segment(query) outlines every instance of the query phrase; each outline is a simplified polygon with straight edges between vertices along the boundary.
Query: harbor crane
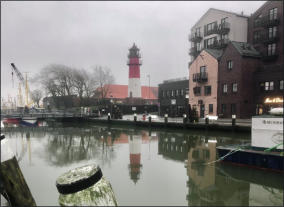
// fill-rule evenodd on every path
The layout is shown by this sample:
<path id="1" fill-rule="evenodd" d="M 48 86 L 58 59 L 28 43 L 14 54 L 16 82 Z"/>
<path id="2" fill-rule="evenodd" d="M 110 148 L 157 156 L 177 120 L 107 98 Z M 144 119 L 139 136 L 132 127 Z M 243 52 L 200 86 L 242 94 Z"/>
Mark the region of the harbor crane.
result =
<path id="1" fill-rule="evenodd" d="M 25 103 L 27 106 L 31 106 L 33 104 L 32 100 L 30 103 L 29 100 L 29 95 L 31 95 L 31 93 L 28 86 L 27 75 L 27 73 L 25 79 L 24 78 L 22 74 L 15 65 L 14 63 L 11 63 L 12 69 L 12 78 L 13 76 L 13 70 L 16 74 L 16 75 L 18 78 L 20 82 L 23 86 L 25 89 Z M 20 92 L 20 87 L 19 90 Z"/>

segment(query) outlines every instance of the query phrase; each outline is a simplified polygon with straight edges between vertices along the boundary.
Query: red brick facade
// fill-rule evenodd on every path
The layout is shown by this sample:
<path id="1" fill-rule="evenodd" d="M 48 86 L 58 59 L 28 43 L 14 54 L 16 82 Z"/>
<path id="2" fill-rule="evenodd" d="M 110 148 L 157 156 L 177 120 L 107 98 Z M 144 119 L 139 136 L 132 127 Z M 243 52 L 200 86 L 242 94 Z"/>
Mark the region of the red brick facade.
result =
<path id="1" fill-rule="evenodd" d="M 283 107 L 283 102 L 273 103 L 265 103 L 268 97 L 271 100 L 279 98 L 283 98 L 283 86 L 281 90 L 280 81 L 284 81 L 283 48 L 283 1 L 267 1 L 249 18 L 248 31 L 248 41 L 257 49 L 261 52 L 263 56 L 261 65 L 255 73 L 254 76 L 254 103 L 255 113 L 258 114 L 266 113 L 268 111 L 272 108 L 277 107 Z M 276 48 L 275 51 L 275 55 L 268 56 L 268 49 L 269 45 L 275 44 Z M 269 15 L 271 10 L 277 8 L 277 14 L 275 14 L 275 20 L 269 22 Z M 276 31 L 275 34 L 270 34 L 273 38 L 269 38 L 269 28 Z M 267 90 L 266 84 L 270 83 L 273 82 L 273 86 Z M 257 19 L 260 15 L 263 18 L 259 18 L 259 23 L 257 23 Z M 257 38 L 259 32 L 260 39 Z"/>
<path id="2" fill-rule="evenodd" d="M 229 43 L 222 56 L 219 63 L 218 80 L 218 116 L 225 118 L 231 118 L 234 113 L 237 118 L 250 118 L 254 114 L 253 95 L 253 74 L 256 70 L 260 63 L 259 58 L 243 56 L 239 53 L 232 43 Z M 228 69 L 228 61 L 232 61 L 232 69 Z M 227 93 L 224 93 L 223 90 L 224 84 L 227 84 Z M 233 92 L 233 84 L 237 84 L 237 91 Z M 236 106 L 232 106 L 233 103 Z M 225 110 L 223 109 L 225 104 Z"/>

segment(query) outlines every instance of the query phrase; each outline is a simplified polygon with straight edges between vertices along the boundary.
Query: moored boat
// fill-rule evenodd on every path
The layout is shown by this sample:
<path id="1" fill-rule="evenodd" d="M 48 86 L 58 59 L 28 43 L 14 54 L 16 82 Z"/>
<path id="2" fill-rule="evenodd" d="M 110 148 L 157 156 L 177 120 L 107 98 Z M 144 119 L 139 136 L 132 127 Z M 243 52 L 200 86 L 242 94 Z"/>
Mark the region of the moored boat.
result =
<path id="1" fill-rule="evenodd" d="M 19 124 L 20 120 L 19 118 L 4 118 L 3 120 L 3 124 Z"/>
<path id="2" fill-rule="evenodd" d="M 230 162 L 230 163 L 242 166 L 247 166 L 257 168 L 282 172 L 284 171 L 284 163 L 283 140 L 283 109 L 281 110 L 271 110 L 271 115 L 267 115 L 259 116 L 252 117 L 252 129 L 251 142 L 249 145 L 245 146 L 236 145 L 232 146 L 220 146 L 216 147 L 218 152 L 219 156 L 223 162 Z"/>
<path id="3" fill-rule="evenodd" d="M 37 118 L 31 117 L 23 117 L 20 122 L 20 125 L 29 126 L 37 126 L 38 124 L 38 122 Z"/>

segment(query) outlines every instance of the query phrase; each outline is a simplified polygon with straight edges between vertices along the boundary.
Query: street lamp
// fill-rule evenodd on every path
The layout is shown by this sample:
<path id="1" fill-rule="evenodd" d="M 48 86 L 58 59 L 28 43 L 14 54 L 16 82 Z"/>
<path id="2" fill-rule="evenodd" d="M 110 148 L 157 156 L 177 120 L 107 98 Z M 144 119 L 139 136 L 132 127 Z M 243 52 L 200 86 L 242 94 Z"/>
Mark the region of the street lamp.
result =
<path id="1" fill-rule="evenodd" d="M 149 82 L 148 95 L 148 99 L 150 99 L 150 74 L 148 74 L 147 77 L 149 78 Z"/>

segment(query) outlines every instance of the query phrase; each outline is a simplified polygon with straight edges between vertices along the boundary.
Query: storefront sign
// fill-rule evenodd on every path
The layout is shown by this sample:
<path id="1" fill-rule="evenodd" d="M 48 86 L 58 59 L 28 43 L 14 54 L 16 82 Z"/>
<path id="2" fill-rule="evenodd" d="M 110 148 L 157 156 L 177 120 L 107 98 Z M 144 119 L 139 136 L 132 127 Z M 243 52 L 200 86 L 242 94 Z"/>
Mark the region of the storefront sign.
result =
<path id="1" fill-rule="evenodd" d="M 266 98 L 264 103 L 283 103 L 283 98 L 282 98 L 276 97 L 278 98 L 269 99 L 271 98 Z"/>

